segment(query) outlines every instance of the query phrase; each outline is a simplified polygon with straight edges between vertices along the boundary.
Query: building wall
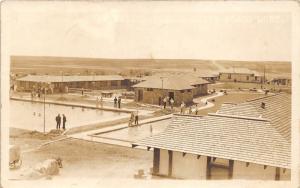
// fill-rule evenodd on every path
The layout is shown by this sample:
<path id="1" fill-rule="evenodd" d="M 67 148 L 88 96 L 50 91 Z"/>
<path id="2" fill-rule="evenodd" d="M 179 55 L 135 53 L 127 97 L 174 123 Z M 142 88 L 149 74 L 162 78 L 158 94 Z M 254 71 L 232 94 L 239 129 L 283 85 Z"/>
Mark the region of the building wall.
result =
<path id="1" fill-rule="evenodd" d="M 201 156 L 198 160 L 196 155 L 190 154 L 186 154 L 183 158 L 183 156 L 181 152 L 173 152 L 173 156 L 172 173 L 172 177 L 186 179 L 206 179 L 206 163 L 207 159 L 205 156 Z"/>
<path id="2" fill-rule="evenodd" d="M 206 179 L 207 175 L 207 156 L 202 156 L 197 159 L 197 155 L 191 154 L 187 154 L 186 153 L 184 157 L 182 152 L 177 152 L 173 151 L 172 158 L 172 166 L 171 177 L 181 179 Z M 251 163 L 247 167 L 245 162 L 234 161 L 233 166 L 233 170 L 232 179 L 261 180 L 275 180 L 276 172 L 276 167 L 268 166 L 265 170 L 263 165 Z M 228 179 L 230 168 L 219 168 L 215 167 L 215 164 L 227 166 L 229 167 L 229 160 L 217 158 L 215 161 L 211 161 L 211 172 L 210 179 L 216 180 L 219 179 Z M 169 155 L 167 150 L 160 149 L 159 170 L 157 175 L 168 176 L 169 170 Z M 280 168 L 280 180 L 290 180 L 291 174 L 291 170 L 289 169 L 283 170 L 285 169 Z"/>
<path id="3" fill-rule="evenodd" d="M 146 103 L 150 104 L 159 105 L 159 99 L 160 97 L 162 101 L 164 97 L 169 96 L 169 92 L 174 92 L 174 105 L 179 106 L 183 100 L 186 103 L 191 103 L 193 99 L 193 93 L 192 89 L 189 93 L 186 89 L 183 93 L 181 91 L 175 90 L 156 89 L 142 88 L 135 88 L 135 101 Z M 143 99 L 140 101 L 138 101 L 138 91 L 141 90 L 143 94 Z"/>
<path id="4" fill-rule="evenodd" d="M 267 166 L 267 167 L 268 168 L 264 169 L 264 165 L 261 165 L 250 163 L 248 167 L 247 167 L 245 162 L 235 161 L 234 164 L 233 175 L 233 179 L 248 179 L 267 180 L 275 180 L 276 170 L 276 168 L 271 166 Z"/>
<path id="5" fill-rule="evenodd" d="M 291 171 L 292 170 L 288 169 L 285 170 L 281 168 L 280 171 L 280 180 L 287 180 L 287 181 L 291 180 Z"/>
<path id="6" fill-rule="evenodd" d="M 251 82 L 260 83 L 262 78 L 263 77 L 257 77 L 257 80 L 255 80 L 255 75 L 253 74 L 249 74 L 227 73 L 220 73 L 220 81 L 239 82 Z M 231 78 L 229 78 L 229 75 L 231 75 Z"/>
<path id="7" fill-rule="evenodd" d="M 54 87 L 53 86 L 53 91 L 57 93 L 57 92 L 61 92 L 65 90 L 63 88 L 67 87 L 70 88 L 76 88 L 80 89 L 82 88 L 86 89 L 105 90 L 124 89 L 126 88 L 126 85 L 122 85 L 122 81 L 120 80 L 116 80 L 118 81 L 99 81 L 93 82 L 89 81 L 75 82 L 59 82 L 53 83 Z M 18 81 L 16 82 L 19 89 L 19 90 L 30 91 L 34 90 L 34 88 L 38 88 L 41 84 L 42 83 L 36 82 Z"/>
<path id="8" fill-rule="evenodd" d="M 167 176 L 168 174 L 169 163 L 169 159 L 168 150 L 166 150 L 160 149 L 160 155 L 159 170 L 159 175 Z"/>
<path id="9" fill-rule="evenodd" d="M 207 84 L 201 84 L 203 85 L 198 85 L 193 87 L 197 87 L 193 89 L 193 96 L 207 95 L 206 94 L 208 93 L 207 88 Z"/>

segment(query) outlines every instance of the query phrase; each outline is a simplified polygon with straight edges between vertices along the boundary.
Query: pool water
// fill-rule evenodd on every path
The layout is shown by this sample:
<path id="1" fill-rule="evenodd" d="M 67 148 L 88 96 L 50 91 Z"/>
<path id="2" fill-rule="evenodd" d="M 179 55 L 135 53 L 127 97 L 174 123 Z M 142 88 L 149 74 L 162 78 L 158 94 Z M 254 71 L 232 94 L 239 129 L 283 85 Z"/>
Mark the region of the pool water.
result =
<path id="1" fill-rule="evenodd" d="M 67 119 L 66 126 L 67 129 L 80 126 L 109 121 L 127 117 L 131 116 L 127 113 L 100 110 L 78 107 L 74 107 L 59 105 L 49 104 L 45 104 L 45 128 L 46 132 L 56 128 L 56 122 L 55 117 L 59 114 L 62 116 L 64 113 Z M 35 130 L 43 133 L 44 121 L 44 103 L 28 102 L 10 100 L 10 127 L 19 128 L 29 130 Z M 62 129 L 62 122 L 61 127 Z"/>
<path id="2" fill-rule="evenodd" d="M 123 140 L 124 141 L 134 142 L 141 139 L 157 134 L 163 132 L 170 123 L 171 121 L 171 119 L 165 119 L 167 120 L 163 120 L 151 123 L 144 124 L 140 126 L 130 127 L 123 129 L 118 130 L 107 133 L 99 134 L 99 136 L 107 138 Z"/>

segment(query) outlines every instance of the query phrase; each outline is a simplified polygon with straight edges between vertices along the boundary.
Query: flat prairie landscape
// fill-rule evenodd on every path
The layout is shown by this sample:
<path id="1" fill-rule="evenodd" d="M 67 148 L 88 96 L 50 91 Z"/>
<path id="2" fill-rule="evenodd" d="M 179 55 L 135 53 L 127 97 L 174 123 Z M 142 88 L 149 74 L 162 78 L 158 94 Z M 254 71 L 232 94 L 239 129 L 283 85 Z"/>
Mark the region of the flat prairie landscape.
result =
<path id="1" fill-rule="evenodd" d="M 121 74 L 127 76 L 145 75 L 168 72 L 183 72 L 206 73 L 217 73 L 223 70 L 240 69 L 240 68 L 261 73 L 265 70 L 266 76 L 270 76 L 279 75 L 283 76 L 291 73 L 291 62 L 253 62 L 245 61 L 205 60 L 183 59 L 110 59 L 88 58 L 55 57 L 43 57 L 21 56 L 11 56 L 11 69 L 13 73 L 36 74 L 61 74 L 62 71 L 65 74 Z"/>

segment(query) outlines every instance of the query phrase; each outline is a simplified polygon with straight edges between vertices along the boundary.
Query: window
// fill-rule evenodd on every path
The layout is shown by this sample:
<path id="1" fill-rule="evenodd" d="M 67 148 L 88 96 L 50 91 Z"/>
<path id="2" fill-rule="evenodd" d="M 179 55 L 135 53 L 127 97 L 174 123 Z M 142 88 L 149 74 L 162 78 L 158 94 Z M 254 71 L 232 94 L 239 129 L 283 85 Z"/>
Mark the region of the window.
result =
<path id="1" fill-rule="evenodd" d="M 184 93 L 184 90 L 179 91 L 182 93 Z"/>
<path id="2" fill-rule="evenodd" d="M 147 88 L 147 91 L 153 91 L 153 88 Z"/>
<path id="3" fill-rule="evenodd" d="M 187 92 L 191 92 L 193 90 L 189 89 L 188 88 Z"/>

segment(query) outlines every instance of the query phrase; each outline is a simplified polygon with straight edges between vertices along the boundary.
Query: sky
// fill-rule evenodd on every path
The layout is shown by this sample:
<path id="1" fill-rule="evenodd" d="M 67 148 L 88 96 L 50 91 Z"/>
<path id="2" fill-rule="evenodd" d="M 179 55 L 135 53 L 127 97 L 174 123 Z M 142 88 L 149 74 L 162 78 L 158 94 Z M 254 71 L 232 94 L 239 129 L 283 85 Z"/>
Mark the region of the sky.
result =
<path id="1" fill-rule="evenodd" d="M 17 2 L 5 4 L 2 12 L 4 36 L 6 40 L 6 47 L 9 55 L 48 56 L 81 57 L 106 58 L 146 58 L 169 59 L 191 59 L 265 61 L 291 61 L 291 17 L 287 12 L 246 10 L 224 11 L 228 9 L 208 9 L 200 3 L 168 3 L 164 2 L 154 3 L 139 2 L 133 3 L 100 3 L 90 2 L 81 3 L 57 2 L 42 2 L 33 4 L 29 2 Z"/>

